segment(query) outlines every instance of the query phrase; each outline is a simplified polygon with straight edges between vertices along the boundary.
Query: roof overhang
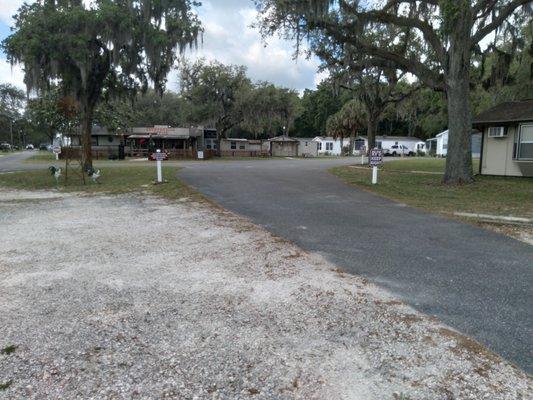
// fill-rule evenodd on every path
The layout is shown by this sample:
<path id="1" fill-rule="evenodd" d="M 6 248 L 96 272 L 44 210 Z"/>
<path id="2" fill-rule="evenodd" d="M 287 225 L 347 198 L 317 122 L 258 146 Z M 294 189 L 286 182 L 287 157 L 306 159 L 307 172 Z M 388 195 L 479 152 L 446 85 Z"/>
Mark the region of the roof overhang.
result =
<path id="1" fill-rule="evenodd" d="M 481 128 L 495 126 L 507 126 L 518 125 L 524 123 L 529 123 L 533 122 L 533 119 L 517 119 L 515 120 L 510 120 L 488 121 L 474 121 L 473 123 L 473 127 L 476 128 Z"/>

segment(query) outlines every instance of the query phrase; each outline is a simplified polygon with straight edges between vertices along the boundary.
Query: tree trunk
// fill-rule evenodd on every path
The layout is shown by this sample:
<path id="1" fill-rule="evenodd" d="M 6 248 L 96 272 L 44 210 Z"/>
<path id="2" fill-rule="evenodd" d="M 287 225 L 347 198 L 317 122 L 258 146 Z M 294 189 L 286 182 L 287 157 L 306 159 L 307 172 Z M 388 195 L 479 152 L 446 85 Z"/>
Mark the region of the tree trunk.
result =
<path id="1" fill-rule="evenodd" d="M 50 144 L 54 144 L 55 132 L 53 127 L 49 126 L 47 130 L 47 137 L 49 138 L 50 142 Z"/>
<path id="2" fill-rule="evenodd" d="M 471 183 L 473 179 L 471 147 L 472 117 L 469 97 L 470 91 L 470 39 L 469 24 L 464 29 L 458 28 L 450 43 L 450 53 L 447 79 L 448 127 L 449 131 L 445 174 L 443 181 L 447 184 L 460 184 Z"/>
<path id="3" fill-rule="evenodd" d="M 221 155 L 222 157 L 221 144 L 221 140 L 225 138 L 226 132 L 226 130 L 223 123 L 219 121 L 215 122 L 215 126 L 217 134 L 217 140 L 216 138 L 217 144 L 217 148 L 216 155 L 220 157 Z"/>
<path id="4" fill-rule="evenodd" d="M 375 148 L 376 146 L 376 139 L 378 127 L 379 119 L 374 116 L 369 116 L 367 119 L 367 132 L 368 146 L 367 153 L 369 154 L 370 150 Z"/>
<path id="5" fill-rule="evenodd" d="M 92 146 L 91 141 L 92 127 L 94 108 L 88 104 L 82 101 L 81 131 L 80 141 L 81 143 L 81 161 L 84 171 L 88 171 L 92 170 Z"/>

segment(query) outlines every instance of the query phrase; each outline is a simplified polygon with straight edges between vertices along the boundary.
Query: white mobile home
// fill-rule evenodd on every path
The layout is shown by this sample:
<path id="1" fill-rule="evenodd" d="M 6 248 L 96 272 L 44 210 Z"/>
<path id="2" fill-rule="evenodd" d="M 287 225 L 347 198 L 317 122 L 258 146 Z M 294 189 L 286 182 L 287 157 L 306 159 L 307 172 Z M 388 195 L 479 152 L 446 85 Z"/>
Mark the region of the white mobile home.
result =
<path id="1" fill-rule="evenodd" d="M 428 152 L 434 152 L 437 157 L 446 157 L 447 153 L 449 134 L 448 130 L 440 133 L 433 138 L 426 141 Z M 478 131 L 473 131 L 472 138 L 472 147 L 471 151 L 474 158 L 478 158 L 480 153 L 480 140 L 481 136 Z"/>
<path id="2" fill-rule="evenodd" d="M 312 138 L 302 138 L 298 137 L 294 139 L 297 139 L 299 142 L 299 156 L 304 157 L 314 157 L 318 156 L 318 142 L 316 141 Z"/>
<path id="3" fill-rule="evenodd" d="M 344 138 L 341 143 L 341 138 L 335 139 L 332 137 L 324 137 L 318 136 L 313 139 L 313 141 L 317 142 L 318 151 L 318 155 L 327 155 L 338 156 L 343 155 L 343 149 L 350 146 L 350 138 Z"/>
<path id="4" fill-rule="evenodd" d="M 425 143 L 420 139 L 415 137 L 397 136 L 376 136 L 376 144 L 377 148 L 382 149 L 388 154 L 395 156 L 400 155 L 415 155 L 421 144 Z M 355 140 L 355 151 L 360 153 L 368 151 L 368 140 L 366 136 L 358 136 Z"/>
<path id="5" fill-rule="evenodd" d="M 503 103 L 486 111 L 475 117 L 473 123 L 474 127 L 482 132 L 481 140 L 480 175 L 514 176 L 533 177 L 533 100 L 525 100 Z"/>
<path id="6" fill-rule="evenodd" d="M 426 141 L 429 150 L 433 152 L 438 157 L 446 157 L 447 153 L 448 137 L 448 130 L 445 131 L 438 134 L 433 138 Z"/>

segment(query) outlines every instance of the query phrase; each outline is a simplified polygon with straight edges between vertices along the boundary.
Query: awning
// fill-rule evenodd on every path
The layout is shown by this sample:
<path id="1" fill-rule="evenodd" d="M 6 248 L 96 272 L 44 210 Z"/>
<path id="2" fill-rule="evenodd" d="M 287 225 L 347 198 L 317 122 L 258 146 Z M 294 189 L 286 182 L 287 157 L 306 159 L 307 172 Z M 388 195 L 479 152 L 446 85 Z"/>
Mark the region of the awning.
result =
<path id="1" fill-rule="evenodd" d="M 150 135 L 141 135 L 135 134 L 137 135 L 130 135 L 129 134 L 128 139 L 149 139 L 150 137 Z"/>
<path id="2" fill-rule="evenodd" d="M 134 134 L 128 136 L 128 139 L 151 139 L 149 138 L 156 139 L 164 140 L 183 139 L 189 139 L 190 137 L 186 135 L 172 134 L 167 134 L 161 135 L 155 134 L 151 135 L 147 134 Z"/>

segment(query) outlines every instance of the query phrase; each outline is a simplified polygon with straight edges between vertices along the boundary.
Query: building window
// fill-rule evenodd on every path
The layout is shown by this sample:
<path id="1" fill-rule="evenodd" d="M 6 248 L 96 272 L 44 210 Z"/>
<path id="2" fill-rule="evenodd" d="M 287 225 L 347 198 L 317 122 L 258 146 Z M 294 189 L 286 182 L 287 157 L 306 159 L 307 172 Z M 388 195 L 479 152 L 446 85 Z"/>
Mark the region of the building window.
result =
<path id="1" fill-rule="evenodd" d="M 230 143 L 230 147 L 232 150 L 236 150 L 236 143 L 235 141 L 231 141 Z"/>
<path id="2" fill-rule="evenodd" d="M 322 144 L 323 143 L 319 142 L 317 144 L 318 151 L 321 151 L 322 149 Z"/>
<path id="3" fill-rule="evenodd" d="M 246 144 L 242 143 L 240 144 L 239 145 L 239 149 L 241 150 L 245 150 L 245 145 Z"/>
<path id="4" fill-rule="evenodd" d="M 519 130 L 518 139 L 517 143 L 515 147 L 515 152 L 517 155 L 516 159 L 521 160 L 533 160 L 533 124 L 525 124 L 520 126 Z"/>
<path id="5" fill-rule="evenodd" d="M 326 151 L 332 151 L 333 149 L 333 143 L 331 142 L 327 142 L 326 145 Z"/>

